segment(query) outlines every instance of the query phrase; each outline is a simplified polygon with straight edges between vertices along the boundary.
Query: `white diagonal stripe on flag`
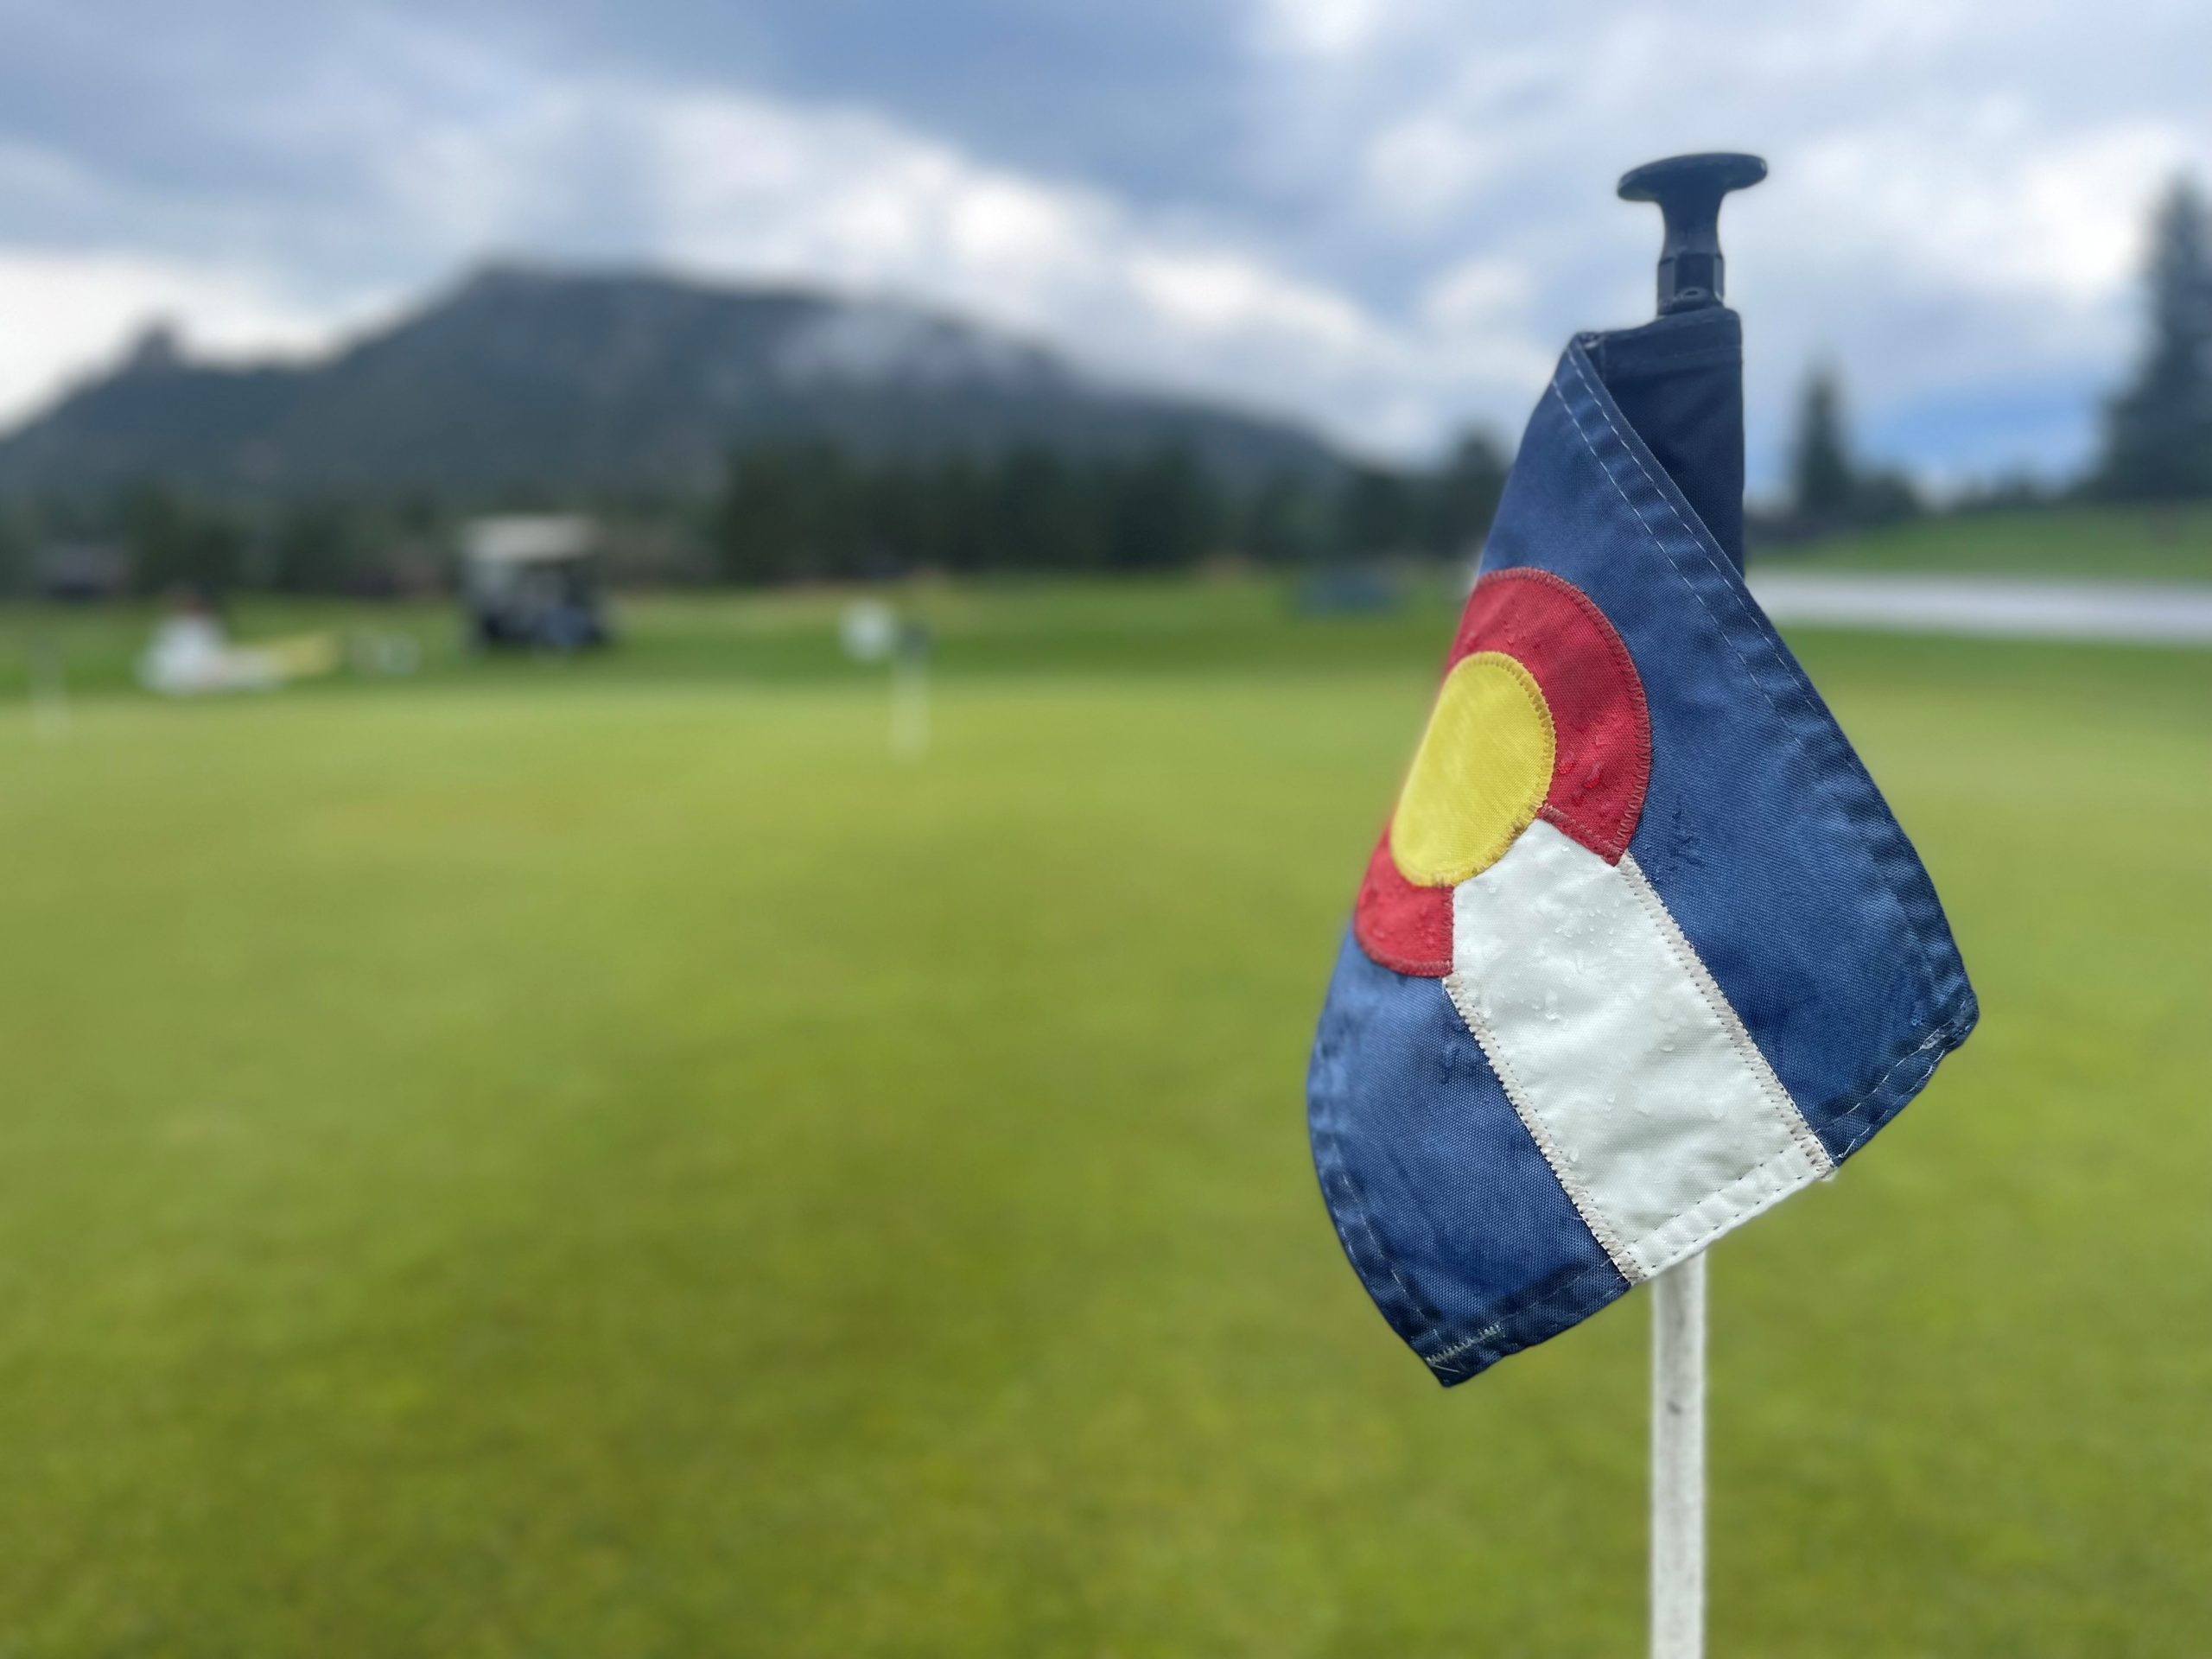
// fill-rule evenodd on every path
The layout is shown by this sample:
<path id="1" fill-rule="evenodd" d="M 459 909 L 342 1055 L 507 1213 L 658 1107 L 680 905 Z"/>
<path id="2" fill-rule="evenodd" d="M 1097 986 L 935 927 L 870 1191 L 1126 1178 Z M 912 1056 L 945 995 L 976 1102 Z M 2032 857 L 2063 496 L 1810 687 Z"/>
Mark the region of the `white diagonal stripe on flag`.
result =
<path id="1" fill-rule="evenodd" d="M 1656 892 L 1629 857 L 1613 865 L 1542 820 L 1530 826 L 1496 864 L 1454 890 L 1453 970 L 1446 988 L 1585 1220 L 1627 1277 L 1647 1278 L 1830 1170 L 1830 1160 Z"/>

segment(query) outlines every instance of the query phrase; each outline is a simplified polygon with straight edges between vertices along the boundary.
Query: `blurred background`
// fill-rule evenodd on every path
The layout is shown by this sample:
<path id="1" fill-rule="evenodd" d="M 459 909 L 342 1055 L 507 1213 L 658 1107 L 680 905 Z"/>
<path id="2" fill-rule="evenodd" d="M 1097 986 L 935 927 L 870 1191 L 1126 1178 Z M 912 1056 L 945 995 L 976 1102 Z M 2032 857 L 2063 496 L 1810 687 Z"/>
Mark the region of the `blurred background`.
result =
<path id="1" fill-rule="evenodd" d="M 2212 1613 L 2212 1205 L 2208 1205 L 2212 768 L 2212 16 L 2185 4 L 1921 4 L 1450 6 L 1435 0 L 836 0 L 36 6 L 0 3 L 0 1624 L 9 1654 L 1370 1654 L 1433 1644 L 1526 1656 L 1635 1651 L 1643 1624 L 1644 1299 L 1446 1395 L 1387 1332 L 1339 1255 L 1307 1162 L 1301 1091 L 1313 1021 L 1357 877 L 1412 745 L 1522 423 L 1570 334 L 1649 317 L 1657 215 L 1611 199 L 1624 168 L 1688 149 L 1757 149 L 1774 173 L 1724 214 L 1730 298 L 1747 321 L 1752 579 L 1923 852 L 1983 999 L 1983 1028 L 1868 1158 L 1718 1249 L 1713 1274 L 1715 1646 L 1765 1654 L 2196 1654 Z"/>

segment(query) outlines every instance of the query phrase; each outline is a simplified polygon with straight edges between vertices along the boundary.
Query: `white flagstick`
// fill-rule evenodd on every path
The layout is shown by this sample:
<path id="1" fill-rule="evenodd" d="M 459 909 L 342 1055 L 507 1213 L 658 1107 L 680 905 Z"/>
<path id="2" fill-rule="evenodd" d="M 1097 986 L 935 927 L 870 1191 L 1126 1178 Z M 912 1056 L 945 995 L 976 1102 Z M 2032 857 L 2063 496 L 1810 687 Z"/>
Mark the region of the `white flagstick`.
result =
<path id="1" fill-rule="evenodd" d="M 918 625 L 909 625 L 902 632 L 893 656 L 891 747 L 894 757 L 910 764 L 920 762 L 926 755 L 929 739 L 928 669 L 931 644 L 928 633 Z"/>
<path id="2" fill-rule="evenodd" d="M 1650 1594 L 1650 1659 L 1701 1659 L 1704 1645 L 1705 1538 L 1706 1255 L 1700 1252 L 1652 1280 Z"/>
<path id="3" fill-rule="evenodd" d="M 34 635 L 29 652 L 29 687 L 34 734 L 41 741 L 57 742 L 68 737 L 70 719 L 66 671 L 59 648 L 42 629 Z"/>

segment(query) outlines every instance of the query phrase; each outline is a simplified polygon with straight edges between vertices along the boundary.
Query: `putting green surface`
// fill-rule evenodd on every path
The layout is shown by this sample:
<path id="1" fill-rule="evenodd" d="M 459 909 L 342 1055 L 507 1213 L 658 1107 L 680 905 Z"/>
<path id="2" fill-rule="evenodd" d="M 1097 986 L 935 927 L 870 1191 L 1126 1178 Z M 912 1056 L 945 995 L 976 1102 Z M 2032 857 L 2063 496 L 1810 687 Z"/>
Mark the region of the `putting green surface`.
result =
<path id="1" fill-rule="evenodd" d="M 2212 582 L 2212 512 L 2199 503 L 2145 508 L 2069 506 L 1929 518 L 1812 543 L 1763 549 L 1762 562 L 1792 569 L 2132 582 Z"/>
<path id="2" fill-rule="evenodd" d="M 1015 608 L 1001 632 L 1077 670 L 944 674 L 926 764 L 893 762 L 874 674 L 441 668 L 417 682 L 194 707 L 89 696 L 43 741 L 16 702 L 0 718 L 0 1652 L 41 1655 L 1587 1655 L 1640 1649 L 1645 1298 L 1447 1395 L 1383 1328 L 1337 1250 L 1307 1164 L 1300 1095 L 1313 1020 L 1359 869 L 1421 721 L 1443 614 L 1339 626 L 1251 620 L 1253 647 L 1211 655 L 1154 627 L 1140 594 L 1126 639 L 1056 651 Z M 1758 1655 L 2195 1655 L 2212 1622 L 2212 1020 L 2211 657 L 1824 638 L 1804 653 L 1932 867 L 1983 1000 L 1984 1027 L 1901 1120 L 1840 1176 L 1724 1243 L 1713 1259 L 1713 1647 Z M 834 664 L 821 609 L 760 622 L 766 662 Z M 649 612 L 632 664 L 747 647 L 655 639 Z"/>

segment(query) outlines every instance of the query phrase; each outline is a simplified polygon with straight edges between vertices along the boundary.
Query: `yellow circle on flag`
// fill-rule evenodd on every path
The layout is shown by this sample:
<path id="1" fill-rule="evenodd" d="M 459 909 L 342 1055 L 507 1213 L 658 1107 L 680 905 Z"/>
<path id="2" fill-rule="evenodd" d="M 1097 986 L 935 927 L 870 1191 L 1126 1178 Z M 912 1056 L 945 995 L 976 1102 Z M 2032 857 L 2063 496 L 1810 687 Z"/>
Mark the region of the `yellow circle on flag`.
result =
<path id="1" fill-rule="evenodd" d="M 1418 887 L 1453 887 L 1492 865 L 1535 817 L 1550 791 L 1556 740 L 1548 707 L 1534 677 L 1520 662 L 1498 652 L 1483 652 L 1465 658 L 1451 669 L 1440 690 L 1392 821 L 1389 841 L 1393 861 L 1407 880 Z"/>

